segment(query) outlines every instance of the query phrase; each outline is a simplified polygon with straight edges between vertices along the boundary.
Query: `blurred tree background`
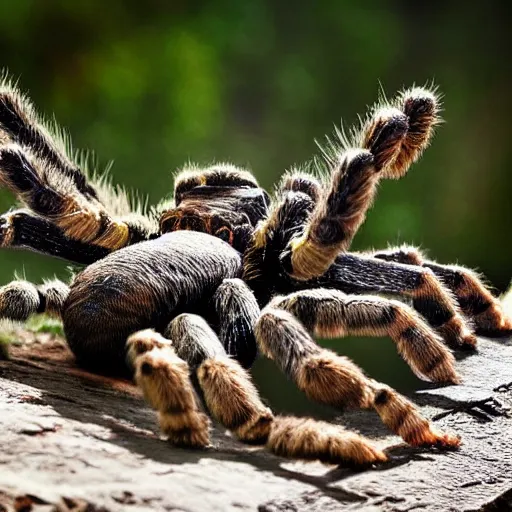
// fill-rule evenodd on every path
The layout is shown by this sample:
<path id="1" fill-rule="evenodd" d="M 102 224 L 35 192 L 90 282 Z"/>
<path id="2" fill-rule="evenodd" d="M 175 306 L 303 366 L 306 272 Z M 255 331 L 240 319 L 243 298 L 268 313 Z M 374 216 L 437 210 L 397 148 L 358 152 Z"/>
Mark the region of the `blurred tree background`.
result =
<path id="1" fill-rule="evenodd" d="M 428 249 L 431 257 L 443 262 L 459 262 L 482 271 L 499 291 L 506 289 L 512 275 L 510 226 L 511 222 L 512 154 L 509 130 L 511 77 L 508 5 L 499 1 L 487 1 L 484 9 L 471 9 L 465 1 L 437 2 L 330 0 L 290 3 L 267 0 L 149 1 L 109 0 L 0 0 L 0 62 L 19 82 L 42 112 L 52 115 L 71 132 L 75 148 L 94 149 L 101 169 L 114 159 L 113 181 L 143 192 L 153 202 L 173 189 L 172 172 L 189 160 L 204 163 L 223 159 L 251 168 L 263 186 L 271 187 L 285 168 L 308 159 L 317 149 L 313 141 L 332 131 L 333 122 L 351 125 L 377 97 L 380 82 L 389 96 L 403 86 L 435 80 L 445 97 L 444 120 L 429 151 L 401 182 L 383 182 L 377 202 L 354 244 L 359 249 L 408 242 Z M 371 374 L 403 389 L 418 383 L 398 357 L 390 340 L 349 340 L 328 343 L 355 358 Z M 0 253 L 2 283 L 10 280 L 17 269 L 34 281 L 49 275 L 67 276 L 65 263 L 40 256 L 6 251 Z M 307 408 L 269 365 L 261 363 L 255 370 L 267 396 L 276 387 L 289 389 L 273 398 L 280 408 Z M 7 211 L 14 199 L 4 191 L 0 192 L 0 208 Z"/>

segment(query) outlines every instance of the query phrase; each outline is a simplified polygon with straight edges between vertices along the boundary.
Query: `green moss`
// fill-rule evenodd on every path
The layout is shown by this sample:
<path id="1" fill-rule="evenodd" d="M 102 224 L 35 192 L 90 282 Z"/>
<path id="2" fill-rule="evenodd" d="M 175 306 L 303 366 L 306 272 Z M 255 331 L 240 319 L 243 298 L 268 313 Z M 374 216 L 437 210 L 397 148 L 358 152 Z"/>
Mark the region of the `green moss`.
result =
<path id="1" fill-rule="evenodd" d="M 29 318 L 25 325 L 28 330 L 35 333 L 48 333 L 63 336 L 63 328 L 62 323 L 58 320 L 43 314 L 39 315 L 35 315 Z"/>

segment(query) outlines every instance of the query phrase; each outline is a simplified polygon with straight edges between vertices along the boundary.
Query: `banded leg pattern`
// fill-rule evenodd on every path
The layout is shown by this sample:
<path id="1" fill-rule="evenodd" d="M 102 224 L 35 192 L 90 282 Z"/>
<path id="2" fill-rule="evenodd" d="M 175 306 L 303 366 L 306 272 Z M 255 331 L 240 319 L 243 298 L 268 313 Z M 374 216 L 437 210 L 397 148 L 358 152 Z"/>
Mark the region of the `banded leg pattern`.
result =
<path id="1" fill-rule="evenodd" d="M 341 427 L 308 419 L 274 416 L 269 408 L 264 405 L 248 373 L 234 360 L 227 355 L 221 343 L 204 319 L 195 315 L 183 314 L 173 319 L 165 335 L 172 337 L 172 342 L 148 330 L 131 336 L 128 342 L 128 354 L 135 362 L 137 380 L 141 379 L 142 363 L 147 362 L 147 355 L 155 351 L 168 350 L 172 347 L 180 361 L 189 361 L 207 408 L 218 421 L 237 436 L 242 442 L 264 445 L 275 454 L 296 459 L 317 460 L 333 464 L 348 464 L 364 465 L 385 461 L 387 457 L 368 440 Z M 165 378 L 151 381 L 142 379 L 141 384 L 150 403 L 160 411 L 173 401 L 169 398 L 161 399 L 171 393 L 180 394 Z M 185 438 L 181 436 L 179 440 L 194 441 L 190 435 Z M 201 432 L 206 433 L 207 423 L 203 422 Z M 181 382 L 173 385 L 186 384 L 184 377 Z M 188 421 L 188 428 L 194 422 Z M 176 439 L 172 434 L 170 441 Z M 170 426 L 168 420 L 164 426 Z M 170 365 L 171 361 L 164 363 Z"/>
<path id="2" fill-rule="evenodd" d="M 108 255 L 111 251 L 106 248 L 76 240 L 67 237 L 61 229 L 48 220 L 33 214 L 27 210 L 16 210 L 0 216 L 0 247 L 14 249 L 21 248 L 52 256 L 76 263 L 83 264 L 90 264 Z"/>
<path id="3" fill-rule="evenodd" d="M 468 316 L 473 323 L 478 334 L 505 336 L 512 332 L 512 319 L 505 312 L 498 298 L 494 297 L 477 273 L 467 268 L 457 265 L 442 265 L 426 259 L 422 253 L 416 248 L 408 246 L 397 248 L 392 248 L 374 253 L 375 258 L 426 268 L 431 270 L 434 274 L 454 295 L 463 313 Z"/>
<path id="4" fill-rule="evenodd" d="M 67 237 L 110 250 L 114 250 L 147 238 L 159 230 L 154 220 L 139 213 L 132 208 L 127 196 L 122 190 L 111 187 L 105 178 L 97 178 L 90 180 L 70 155 L 68 142 L 59 130 L 50 130 L 48 124 L 38 115 L 30 101 L 7 79 L 0 83 L 0 184 L 5 186 L 38 215 L 46 218 L 62 230 Z"/>
<path id="5" fill-rule="evenodd" d="M 447 343 L 454 347 L 475 347 L 477 340 L 468 323 L 461 314 L 457 302 L 451 292 L 436 276 L 432 270 L 379 259 L 369 256 L 351 253 L 340 255 L 326 274 L 312 284 L 315 286 L 333 288 L 349 293 L 373 293 L 400 296 L 411 299 L 413 306 L 443 338 Z"/>
<path id="6" fill-rule="evenodd" d="M 291 255 L 291 276 L 298 280 L 309 280 L 323 275 L 334 261 L 337 255 L 347 250 L 373 202 L 379 180 L 383 178 L 398 178 L 403 176 L 429 143 L 435 126 L 438 122 L 438 101 L 434 92 L 419 87 L 403 92 L 388 106 L 377 105 L 370 113 L 367 120 L 349 142 L 341 132 L 335 132 L 339 142 L 331 143 L 325 152 L 327 166 L 331 173 L 331 181 L 325 192 L 317 201 L 315 209 L 302 234 L 293 238 L 290 243 Z"/>
<path id="7" fill-rule="evenodd" d="M 303 292 L 277 299 L 264 309 L 255 329 L 256 335 L 261 351 L 281 368 L 309 398 L 338 408 L 349 407 L 374 408 L 386 425 L 411 445 L 439 445 L 449 447 L 458 446 L 459 440 L 456 436 L 439 432 L 423 417 L 411 402 L 387 386 L 367 378 L 359 368 L 348 359 L 321 348 L 314 341 L 309 332 L 334 336 L 349 332 L 374 332 L 381 329 L 375 320 L 380 319 L 387 332 L 392 332 L 398 318 L 403 319 L 402 312 L 394 319 L 378 317 L 373 310 L 371 316 L 357 305 L 357 299 L 351 305 L 350 298 L 336 291 L 316 290 L 316 295 L 307 294 L 305 301 Z M 409 358 L 411 366 L 425 376 L 439 380 L 457 381 L 457 376 L 453 367 L 453 357 L 434 336 L 423 340 L 418 335 L 412 342 L 395 337 L 400 350 Z M 399 311 L 402 306 L 398 304 L 387 304 Z M 317 315 L 310 316 L 313 310 L 318 311 Z M 417 330 L 417 325 L 409 327 Z"/>
<path id="8" fill-rule="evenodd" d="M 208 417 L 202 412 L 200 402 L 189 376 L 190 370 L 188 363 L 177 355 L 170 341 L 152 330 L 144 330 L 131 335 L 127 341 L 128 357 L 135 370 L 135 380 L 143 392 L 145 398 L 148 402 L 158 413 L 160 427 L 162 431 L 168 438 L 170 442 L 178 446 L 193 447 L 205 447 L 210 443 L 209 431 L 210 423 Z"/>
<path id="9" fill-rule="evenodd" d="M 43 163 L 22 150 L 19 146 L 12 144 L 0 148 L 0 183 L 9 189 L 35 213 L 48 219 L 58 227 L 70 238 L 102 247 L 113 251 L 130 244 L 147 239 L 152 231 L 152 222 L 143 216 L 134 214 L 121 217 L 112 216 L 100 202 L 88 199 L 77 191 L 71 179 L 52 168 L 46 168 Z"/>

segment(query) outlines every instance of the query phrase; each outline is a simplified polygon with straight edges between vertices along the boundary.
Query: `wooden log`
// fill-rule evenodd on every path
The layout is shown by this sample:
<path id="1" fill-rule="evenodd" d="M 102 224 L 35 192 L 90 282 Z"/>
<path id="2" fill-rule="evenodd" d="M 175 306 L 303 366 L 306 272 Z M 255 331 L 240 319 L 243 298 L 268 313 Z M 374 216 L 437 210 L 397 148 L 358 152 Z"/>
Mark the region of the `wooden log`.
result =
<path id="1" fill-rule="evenodd" d="M 369 510 L 402 511 L 411 510 L 434 511 L 512 510 L 512 421 L 509 416 L 509 406 L 512 400 L 512 344 L 510 340 L 480 340 L 478 354 L 464 354 L 457 363 L 465 381 L 461 386 L 425 387 L 412 396 L 426 414 L 442 427 L 459 433 L 464 441 L 460 450 L 453 452 L 413 449 L 402 444 L 383 427 L 376 415 L 369 412 L 349 412 L 339 418 L 340 422 L 376 439 L 380 445 L 389 447 L 390 462 L 361 472 L 319 464 L 285 461 L 262 450 L 244 446 L 216 428 L 213 434 L 213 448 L 202 451 L 176 449 L 160 439 L 153 412 L 145 405 L 138 391 L 130 382 L 94 376 L 76 367 L 63 341 L 55 336 L 40 336 L 19 347 L 12 347 L 10 361 L 0 361 L 0 511 L 94 511 L 149 510 L 224 511 L 256 510 L 260 512 L 294 511 Z"/>

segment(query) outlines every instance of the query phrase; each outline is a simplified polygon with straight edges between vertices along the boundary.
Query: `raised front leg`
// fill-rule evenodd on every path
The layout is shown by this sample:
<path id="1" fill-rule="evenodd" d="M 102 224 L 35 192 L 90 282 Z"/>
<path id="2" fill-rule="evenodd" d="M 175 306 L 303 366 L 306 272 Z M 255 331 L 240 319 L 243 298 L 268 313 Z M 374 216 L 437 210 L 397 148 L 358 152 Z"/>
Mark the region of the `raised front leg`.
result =
<path id="1" fill-rule="evenodd" d="M 86 243 L 90 243 L 109 250 L 114 250 L 148 238 L 159 231 L 155 221 L 131 208 L 127 196 L 121 191 L 110 186 L 108 179 L 98 178 L 94 184 L 73 160 L 68 151 L 69 144 L 58 131 L 53 136 L 28 99 L 23 95 L 8 80 L 0 84 L 0 184 L 8 188 L 36 214 L 46 218 L 60 228 L 69 238 Z"/>
<path id="2" fill-rule="evenodd" d="M 8 188 L 35 213 L 49 220 L 62 230 L 67 237 L 102 247 L 112 251 L 149 238 L 157 229 L 150 220 L 141 215 L 116 216 L 111 214 L 104 205 L 97 201 L 88 199 L 76 190 L 70 178 L 52 168 L 45 168 L 44 164 L 33 157 L 21 147 L 13 144 L 0 148 L 0 184 Z"/>
<path id="3" fill-rule="evenodd" d="M 504 311 L 499 299 L 493 296 L 491 292 L 482 281 L 482 277 L 470 269 L 457 265 L 442 265 L 430 260 L 426 259 L 419 249 L 407 246 L 392 248 L 374 253 L 373 256 L 378 259 L 412 265 L 430 269 L 454 295 L 463 313 L 469 317 L 475 326 L 477 334 L 496 336 L 506 336 L 512 334 L 512 319 Z"/>
<path id="4" fill-rule="evenodd" d="M 61 176 L 72 183 L 77 192 L 89 200 L 95 201 L 99 200 L 98 191 L 87 180 L 86 176 L 68 155 L 67 142 L 61 133 L 52 137 L 49 131 L 28 98 L 19 91 L 12 83 L 7 80 L 0 84 L 0 129 L 1 135 L 0 139 L 17 145 L 32 153 L 45 167 L 53 168 L 56 176 Z"/>
<path id="5" fill-rule="evenodd" d="M 397 178 L 404 175 L 412 162 L 416 160 L 429 142 L 435 125 L 438 121 L 437 113 L 438 109 L 436 97 L 433 93 L 424 89 L 416 88 L 405 92 L 394 101 L 393 106 L 375 108 L 362 128 L 350 143 L 355 149 L 347 149 L 348 144 L 343 135 L 336 134 L 341 140 L 327 149 L 327 160 L 332 176 L 328 189 L 318 201 L 311 217 L 301 235 L 292 239 L 290 244 L 291 276 L 299 280 L 308 280 L 322 275 L 334 261 L 338 254 L 348 249 L 375 197 L 377 184 L 380 178 Z M 345 151 L 340 153 L 340 145 Z"/>

